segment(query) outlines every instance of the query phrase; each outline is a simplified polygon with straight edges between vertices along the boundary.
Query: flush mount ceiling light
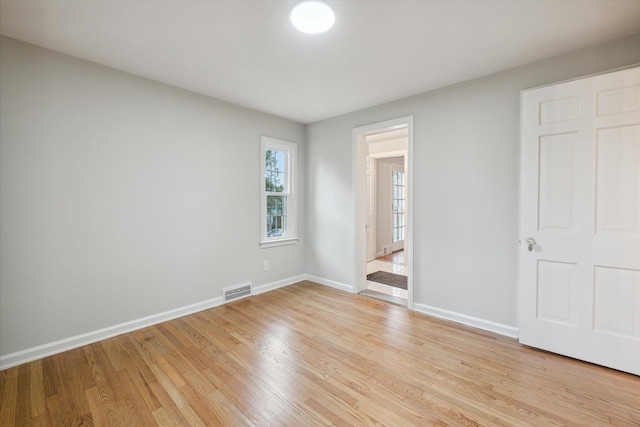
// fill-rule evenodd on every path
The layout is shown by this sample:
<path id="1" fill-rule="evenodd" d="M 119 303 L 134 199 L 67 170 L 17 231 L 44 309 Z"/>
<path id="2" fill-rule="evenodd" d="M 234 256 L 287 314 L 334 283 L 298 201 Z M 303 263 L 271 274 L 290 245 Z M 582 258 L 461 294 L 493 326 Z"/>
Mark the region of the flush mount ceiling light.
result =
<path id="1" fill-rule="evenodd" d="M 301 2 L 295 6 L 291 13 L 290 18 L 294 27 L 300 31 L 309 34 L 318 34 L 326 31 L 332 27 L 335 21 L 335 14 L 329 5 L 321 1 L 311 0 Z"/>

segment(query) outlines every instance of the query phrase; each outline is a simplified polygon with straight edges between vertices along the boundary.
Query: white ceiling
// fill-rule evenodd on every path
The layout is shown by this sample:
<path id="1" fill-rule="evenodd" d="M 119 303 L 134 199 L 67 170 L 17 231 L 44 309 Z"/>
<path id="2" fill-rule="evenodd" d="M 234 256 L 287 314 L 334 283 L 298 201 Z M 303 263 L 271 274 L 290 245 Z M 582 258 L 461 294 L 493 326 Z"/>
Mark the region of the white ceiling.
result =
<path id="1" fill-rule="evenodd" d="M 467 80 L 624 36 L 640 31 L 640 0 L 560 0 L 328 1 L 336 13 L 336 23 L 328 33 L 317 35 L 299 34 L 290 24 L 288 14 L 297 1 L 192 1 L 128 0 L 15 1 L 1 0 L 0 5 L 0 30 L 1 34 L 213 97 L 304 123 L 312 122 Z"/>

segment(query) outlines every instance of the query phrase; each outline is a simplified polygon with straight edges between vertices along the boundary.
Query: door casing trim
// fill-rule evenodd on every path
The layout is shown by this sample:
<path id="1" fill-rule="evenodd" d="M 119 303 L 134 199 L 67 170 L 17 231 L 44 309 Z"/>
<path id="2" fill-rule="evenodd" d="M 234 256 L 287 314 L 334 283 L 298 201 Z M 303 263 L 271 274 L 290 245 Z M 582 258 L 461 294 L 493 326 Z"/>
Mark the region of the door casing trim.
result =
<path id="1" fill-rule="evenodd" d="M 413 240 L 413 190 L 414 186 L 413 173 L 413 115 L 357 127 L 352 129 L 352 187 L 354 204 L 353 205 L 353 234 L 352 238 L 354 259 L 353 260 L 353 292 L 357 293 L 365 289 L 366 285 L 366 232 L 365 228 L 366 182 L 365 171 L 366 165 L 367 143 L 365 136 L 398 129 L 407 128 L 408 132 L 407 155 L 405 163 L 406 169 L 407 186 L 406 190 L 407 200 L 406 204 L 405 257 L 407 263 L 408 289 L 407 308 L 414 310 L 414 292 L 413 279 L 414 275 Z"/>

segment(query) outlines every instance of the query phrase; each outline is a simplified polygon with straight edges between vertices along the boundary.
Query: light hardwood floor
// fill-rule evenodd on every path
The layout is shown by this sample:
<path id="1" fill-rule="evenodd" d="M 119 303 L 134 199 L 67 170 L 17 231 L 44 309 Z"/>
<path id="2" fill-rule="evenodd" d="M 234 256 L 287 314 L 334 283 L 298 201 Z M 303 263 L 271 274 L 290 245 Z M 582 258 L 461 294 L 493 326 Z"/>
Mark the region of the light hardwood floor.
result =
<path id="1" fill-rule="evenodd" d="M 640 426 L 640 378 L 521 346 L 515 340 L 436 319 L 390 304 L 310 283 L 303 282 L 0 372 L 0 426 L 155 425 L 298 426 L 334 425 L 339 426 L 458 426 Z"/>
<path id="2" fill-rule="evenodd" d="M 378 260 L 388 262 L 396 264 L 400 264 L 404 265 L 405 263 L 404 250 L 399 250 L 383 256 L 382 256 L 376 259 Z"/>

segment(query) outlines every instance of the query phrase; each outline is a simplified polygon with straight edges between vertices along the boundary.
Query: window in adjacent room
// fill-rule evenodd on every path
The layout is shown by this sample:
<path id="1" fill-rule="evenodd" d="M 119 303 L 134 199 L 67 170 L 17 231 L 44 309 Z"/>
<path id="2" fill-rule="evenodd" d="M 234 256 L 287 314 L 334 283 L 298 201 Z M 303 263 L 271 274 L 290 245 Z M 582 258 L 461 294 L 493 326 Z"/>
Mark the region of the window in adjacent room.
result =
<path id="1" fill-rule="evenodd" d="M 393 167 L 395 165 L 392 165 L 392 213 L 393 217 L 392 222 L 392 242 L 394 243 L 404 241 L 405 237 L 405 176 L 404 171 Z"/>
<path id="2" fill-rule="evenodd" d="M 295 196 L 296 144 L 291 142 L 268 137 L 262 137 L 262 201 L 261 230 L 262 234 L 260 243 L 262 248 L 296 243 L 298 239 L 296 235 L 296 205 Z"/>

